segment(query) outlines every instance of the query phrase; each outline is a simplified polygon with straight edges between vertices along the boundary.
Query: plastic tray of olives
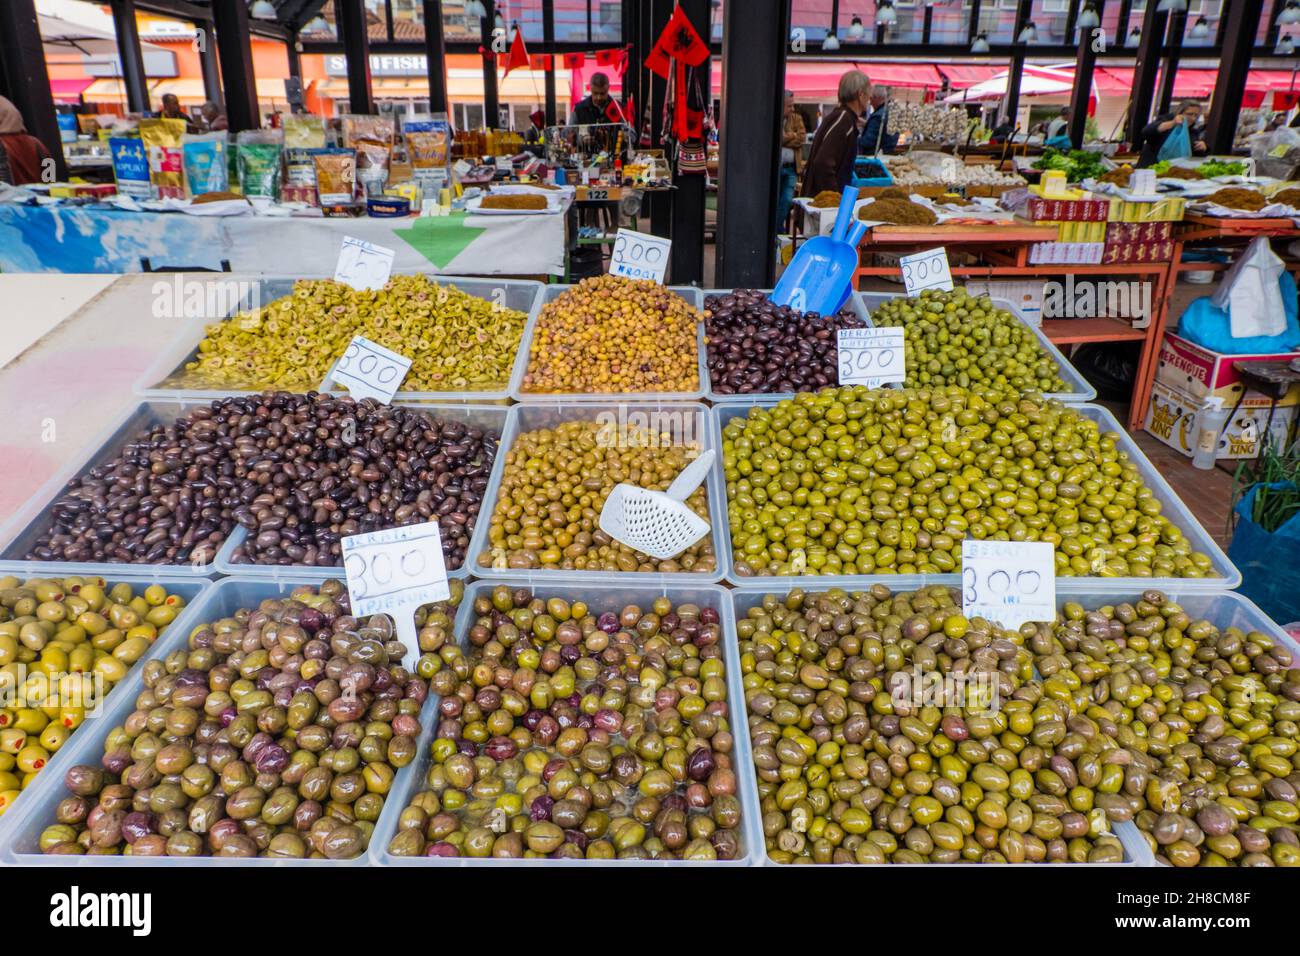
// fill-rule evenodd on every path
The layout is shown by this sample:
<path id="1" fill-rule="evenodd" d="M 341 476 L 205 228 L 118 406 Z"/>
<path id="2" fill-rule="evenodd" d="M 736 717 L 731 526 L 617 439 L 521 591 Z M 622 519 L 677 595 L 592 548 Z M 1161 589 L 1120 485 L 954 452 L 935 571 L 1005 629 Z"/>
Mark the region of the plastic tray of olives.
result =
<path id="1" fill-rule="evenodd" d="M 622 401 L 695 401 L 703 398 L 707 371 L 707 360 L 702 344 L 697 344 L 697 364 L 698 386 L 695 390 L 679 392 L 626 392 L 622 393 L 550 392 L 526 392 L 522 388 L 538 316 L 547 304 L 574 287 L 573 284 L 552 283 L 544 286 L 537 309 L 531 317 L 520 348 L 521 363 L 512 382 L 511 396 L 518 402 L 599 402 Z M 670 290 L 682 298 L 694 309 L 702 314 L 704 293 L 698 288 L 689 286 L 669 286 Z"/>
<path id="2" fill-rule="evenodd" d="M 1070 363 L 1064 355 L 1042 330 L 1041 326 L 1031 323 L 1013 303 L 999 298 L 991 298 L 994 306 L 1009 312 L 1031 329 L 1045 352 L 1052 357 L 1059 367 L 1061 377 L 1069 387 L 1069 392 L 1047 393 L 1047 397 L 1066 402 L 1091 402 L 1097 398 L 1096 390 Z M 865 311 L 870 315 L 883 301 L 900 297 L 887 293 L 856 293 Z"/>
<path id="3" fill-rule="evenodd" d="M 740 854 L 733 860 L 619 860 L 618 866 L 752 866 L 759 863 L 763 841 L 757 806 L 752 760 L 743 712 L 743 690 L 734 653 L 735 630 L 731 599 L 726 589 L 714 585 L 678 586 L 588 584 L 552 579 L 531 589 L 535 598 L 585 602 L 592 613 L 617 612 L 630 603 L 646 609 L 658 598 L 665 597 L 676 607 L 687 602 L 719 612 L 723 642 L 728 645 L 725 657 L 728 719 L 733 739 L 732 760 L 741 812 L 739 831 Z M 426 788 L 425 780 L 432 761 L 432 744 L 436 736 L 438 719 L 431 716 L 423 727 L 416 758 L 395 783 L 383 816 L 373 835 L 371 851 L 382 864 L 400 866 L 456 866 L 497 865 L 582 866 L 590 861 L 583 859 L 514 859 L 395 855 L 389 851 L 389 843 L 398 831 L 398 816 L 388 814 L 393 804 L 405 808 Z M 456 625 L 456 639 L 462 648 L 470 648 L 468 632 L 475 616 L 465 617 L 464 611 L 472 609 L 477 596 L 489 595 L 502 582 L 474 581 L 467 587 Z M 426 713 L 436 713 L 437 699 L 431 690 L 430 702 L 435 710 L 426 709 Z"/>
<path id="4" fill-rule="evenodd" d="M 791 398 L 797 393 L 780 391 L 747 393 L 720 393 L 714 391 L 712 379 L 708 367 L 704 324 L 701 323 L 699 331 L 699 348 L 705 360 L 703 378 L 706 400 L 712 403 L 744 402 L 754 398 L 772 398 L 776 399 Z M 866 329 L 873 327 L 868 310 L 862 300 L 862 293 L 852 293 L 844 307 L 852 310 L 864 321 Z M 705 297 L 726 295 L 735 290 L 725 289 L 707 289 L 702 292 Z M 758 290 L 770 296 L 772 290 Z"/>
<path id="5" fill-rule="evenodd" d="M 521 383 L 527 363 L 527 344 L 541 304 L 542 283 L 531 280 L 466 279 L 447 277 L 436 280 L 478 298 L 527 314 L 527 320 L 512 364 L 509 381 L 496 388 L 479 391 L 398 391 L 393 399 L 399 402 L 453 402 L 508 403 L 511 394 Z M 255 394 L 275 387 L 273 382 L 257 388 L 173 388 L 164 384 L 171 378 L 185 372 L 185 365 L 197 357 L 199 344 L 206 336 L 207 328 L 215 319 L 188 319 L 133 387 L 136 395 L 152 400 L 211 399 L 240 394 Z M 230 318 L 252 305 L 267 305 L 293 292 L 295 279 L 279 278 L 253 279 L 256 299 L 246 290 L 244 299 L 232 302 L 227 315 L 219 318 Z M 344 394 L 346 390 L 334 386 L 327 376 L 316 390 Z"/>
<path id="6" fill-rule="evenodd" d="M 140 662 L 149 658 L 172 638 L 173 628 L 184 629 L 190 608 L 208 588 L 214 586 L 211 580 L 194 576 L 142 574 L 131 570 L 117 571 L 116 566 L 105 569 L 110 573 L 98 575 L 105 580 L 104 591 L 108 592 L 116 584 L 128 584 L 137 596 L 152 584 L 163 587 L 168 595 L 181 597 L 185 603 L 170 624 L 162 626 L 154 640 L 139 658 L 125 669 L 125 675 L 109 687 L 100 706 L 106 707 L 116 702 L 118 688 L 129 683 Z M 68 754 L 85 728 L 103 727 L 92 713 L 81 719 L 82 723 L 73 729 L 57 750 L 53 751 L 34 781 L 27 786 L 0 817 L 0 846 L 2 846 L 6 820 L 13 816 L 12 806 L 22 806 L 25 794 L 44 780 L 61 779 L 68 764 Z M 24 582 L 37 577 L 46 577 L 58 582 L 70 577 L 88 577 L 92 575 L 32 575 L 23 570 L 0 563 L 0 578 L 13 574 Z M 37 743 L 38 735 L 32 732 L 28 737 L 29 743 Z M 13 707 L 7 694 L 4 706 Z M 61 715 L 51 718 L 56 721 L 68 715 Z M 42 739 L 39 745 L 49 749 Z"/>
<path id="7" fill-rule="evenodd" d="M 93 468 L 117 457 L 125 446 L 139 433 L 160 424 L 165 425 L 210 403 L 204 401 L 167 400 L 141 402 L 132 406 L 88 445 L 89 451 L 75 457 L 34 493 L 0 529 L 0 560 L 11 573 L 32 577 L 90 575 L 111 576 L 119 569 L 137 574 L 173 575 L 184 574 L 211 576 L 216 574 L 215 560 L 220 547 L 214 549 L 210 560 L 197 562 L 189 561 L 174 564 L 110 563 L 28 560 L 25 556 L 52 524 L 48 509 L 62 494 L 69 482 Z"/>
<path id="8" fill-rule="evenodd" d="M 1147 587 L 1171 587 L 1183 590 L 1221 591 L 1234 589 L 1241 584 L 1241 574 L 1212 536 L 1204 528 L 1109 410 L 1099 405 L 1071 403 L 1068 407 L 1082 416 L 1097 422 L 1102 433 L 1116 433 L 1118 449 L 1137 465 L 1142 480 L 1162 506 L 1161 513 L 1180 529 L 1193 550 L 1209 556 L 1212 570 L 1217 576 L 1196 578 L 1057 576 L 1056 591 L 1063 593 L 1104 590 L 1113 593 L 1139 593 Z M 829 575 L 775 576 L 741 576 L 736 573 L 729 522 L 724 502 L 724 519 L 721 524 L 720 556 L 725 568 L 725 579 L 733 584 L 761 586 L 774 590 L 788 589 L 796 579 L 805 588 L 817 587 L 822 581 L 828 586 L 855 587 L 881 582 L 896 590 L 912 590 L 927 584 L 956 584 L 960 574 L 890 574 L 857 576 Z M 711 412 L 715 430 L 713 441 L 721 460 L 722 430 L 733 418 L 746 417 L 751 407 L 773 408 L 779 401 L 763 397 L 743 404 L 729 403 L 715 405 Z M 724 467 L 719 459 L 718 471 Z"/>
<path id="9" fill-rule="evenodd" d="M 1143 836 L 1133 822 L 1119 822 L 1111 825 L 1111 831 L 1123 846 L 1123 861 L 1116 863 L 1070 863 L 1041 865 L 1094 866 L 1155 866 L 1154 858 Z M 789 589 L 756 588 L 747 586 L 731 590 L 734 609 L 731 624 L 744 619 L 751 608 L 759 606 L 767 595 L 786 595 Z M 1236 611 L 1236 594 L 1214 595 L 1202 592 L 1177 598 L 1186 601 L 1188 612 L 1198 616 L 1203 606 L 1209 614 Z M 733 631 L 727 642 L 727 664 L 730 679 L 743 687 L 738 634 Z M 751 763 L 740 777 L 740 786 L 753 789 L 747 795 L 746 807 L 760 804 L 756 769 Z M 761 824 L 755 838 L 761 865 L 782 866 L 768 855 Z M 1069 600 L 1082 602 L 1088 608 L 1115 601 L 1114 596 L 1071 595 Z M 822 591 L 835 587 L 852 589 L 844 584 L 827 582 L 824 587 L 815 581 L 800 581 L 800 588 L 808 592 Z M 878 578 L 896 594 L 914 589 L 913 585 Z M 989 865 L 976 862 L 932 862 L 925 865 L 944 866 L 980 866 Z M 748 700 L 743 698 L 746 709 L 745 719 L 737 722 L 748 730 Z M 1250 605 L 1253 612 L 1252 620 L 1263 618 L 1262 612 Z M 861 865 L 852 861 L 840 864 L 822 864 L 852 866 Z M 746 739 L 751 759 L 753 754 L 752 742 Z M 1001 865 L 1040 865 L 1035 863 L 1026 862 L 1017 864 L 1006 863 Z"/>
<path id="10" fill-rule="evenodd" d="M 249 865 L 282 866 L 360 866 L 374 864 L 376 840 L 372 839 L 365 853 L 351 859 L 226 858 L 210 856 L 178 857 L 134 857 L 127 855 L 73 856 L 42 854 L 39 844 L 42 832 L 55 821 L 55 810 L 68 793 L 64 780 L 65 770 L 82 764 L 99 766 L 104 753 L 104 736 L 122 723 L 135 708 L 135 700 L 145 686 L 141 666 L 133 669 L 99 717 L 87 723 L 91 728 L 77 735 L 59 754 L 60 766 L 44 774 L 17 805 L 14 811 L 0 818 L 0 861 L 28 865 L 126 866 Z M 225 618 L 242 608 L 256 609 L 263 599 L 285 597 L 304 582 L 225 578 L 208 586 L 153 646 L 145 661 L 161 659 L 185 646 L 196 626 Z M 399 787 L 410 788 L 406 780 L 414 771 L 414 762 L 398 769 L 373 832 L 390 831 L 403 804 L 393 796 Z M 420 709 L 422 733 L 434 716 L 432 695 Z M 467 603 L 462 602 L 457 614 L 457 631 L 462 631 L 461 621 L 467 622 Z"/>
<path id="11" fill-rule="evenodd" d="M 218 574 L 240 576 L 249 575 L 276 580 L 292 580 L 300 583 L 316 581 L 324 577 L 344 577 L 342 565 L 335 567 L 320 567 L 309 565 L 279 565 L 238 562 L 234 560 L 234 552 L 247 538 L 248 530 L 237 524 L 235 529 L 216 556 L 215 569 Z M 395 401 L 394 405 L 414 408 L 423 414 L 480 427 L 501 436 L 507 424 L 509 409 L 499 405 L 474 405 L 462 404 L 442 405 Z M 482 519 L 494 487 L 490 482 L 480 503 L 480 511 L 465 559 L 458 568 L 447 568 L 448 579 L 467 578 L 470 572 L 471 559 L 486 538 L 486 524 Z M 501 456 L 499 448 L 493 474 Z"/>
<path id="12" fill-rule="evenodd" d="M 479 556 L 489 552 L 488 533 L 500 494 L 506 460 L 519 434 L 549 428 L 571 421 L 590 421 L 647 428 L 657 433 L 670 433 L 674 444 L 685 441 L 697 444 L 701 451 L 718 447 L 709 409 L 699 402 L 646 402 L 634 403 L 527 403 L 511 407 L 502 436 L 500 449 L 483 503 L 468 564 L 474 577 L 523 583 L 538 583 L 562 576 L 587 581 L 652 581 L 685 585 L 721 582 L 726 567 L 721 551 L 723 539 L 716 531 L 726 523 L 726 500 L 720 467 L 712 467 L 705 484 L 715 559 L 715 570 L 707 572 L 588 571 L 501 568 L 479 563 Z"/>

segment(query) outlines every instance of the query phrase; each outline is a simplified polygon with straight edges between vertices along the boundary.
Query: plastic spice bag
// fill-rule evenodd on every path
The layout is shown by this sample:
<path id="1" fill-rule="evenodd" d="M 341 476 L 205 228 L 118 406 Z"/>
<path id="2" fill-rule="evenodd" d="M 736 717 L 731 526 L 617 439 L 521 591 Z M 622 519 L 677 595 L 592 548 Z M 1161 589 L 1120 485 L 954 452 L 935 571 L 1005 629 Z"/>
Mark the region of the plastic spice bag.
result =
<path id="1" fill-rule="evenodd" d="M 325 122 L 323 118 L 309 114 L 291 114 L 283 117 L 282 122 L 285 150 L 325 148 Z"/>
<path id="2" fill-rule="evenodd" d="M 342 147 L 355 148 L 360 140 L 378 141 L 390 149 L 395 139 L 395 122 L 393 117 L 367 114 L 345 114 L 341 117 Z"/>
<path id="3" fill-rule="evenodd" d="M 151 198 L 151 183 L 147 151 L 141 139 L 129 137 L 112 137 L 109 141 L 112 157 L 114 174 L 118 193 L 137 200 Z"/>
<path id="4" fill-rule="evenodd" d="M 317 194 L 319 203 L 322 207 L 343 205 L 353 203 L 356 181 L 356 160 L 354 150 L 345 148 L 326 148 L 313 151 Z"/>
<path id="5" fill-rule="evenodd" d="M 316 204 L 315 148 L 286 147 L 284 151 L 284 177 L 281 189 L 281 200 L 285 202 L 298 201 L 312 205 Z"/>
<path id="6" fill-rule="evenodd" d="M 239 133 L 237 143 L 240 185 L 243 195 L 278 198 L 280 182 L 283 139 L 280 130 L 252 130 Z"/>
<path id="7" fill-rule="evenodd" d="M 449 157 L 451 136 L 450 126 L 444 114 L 411 117 L 403 124 L 403 133 L 407 146 L 409 160 L 413 169 L 441 167 L 447 164 Z"/>
<path id="8" fill-rule="evenodd" d="M 182 142 L 185 132 L 185 121 L 179 119 L 153 118 L 139 120 L 139 129 L 149 162 L 151 193 L 154 198 L 179 198 L 184 196 Z"/>
<path id="9" fill-rule="evenodd" d="M 228 191 L 227 134 L 224 130 L 202 134 L 187 134 L 181 139 L 186 190 L 189 197 Z"/>

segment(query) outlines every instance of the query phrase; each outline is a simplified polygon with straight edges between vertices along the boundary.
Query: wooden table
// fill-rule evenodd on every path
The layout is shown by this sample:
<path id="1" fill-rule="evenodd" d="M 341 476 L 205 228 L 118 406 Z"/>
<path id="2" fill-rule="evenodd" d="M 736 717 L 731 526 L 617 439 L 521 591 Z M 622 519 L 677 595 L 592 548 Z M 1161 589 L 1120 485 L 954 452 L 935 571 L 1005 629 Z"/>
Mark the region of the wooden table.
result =
<path id="1" fill-rule="evenodd" d="M 1151 315 L 1146 324 L 1107 317 L 1083 319 L 1044 320 L 1043 331 L 1058 347 L 1091 342 L 1140 341 L 1143 347 L 1138 369 L 1150 366 L 1153 376 L 1167 312 L 1167 297 L 1171 288 L 1167 263 L 1063 264 L 1029 264 L 1029 250 L 1034 243 L 1056 241 L 1059 227 L 1019 221 L 1010 224 L 885 225 L 869 228 L 860 249 L 860 265 L 855 274 L 855 284 L 859 286 L 864 275 L 897 276 L 897 266 L 862 266 L 862 259 L 873 251 L 902 255 L 941 245 L 951 251 L 965 252 L 981 259 L 982 265 L 950 267 L 954 275 L 987 279 L 1071 275 L 1102 278 L 1119 275 L 1149 278 L 1152 284 Z M 1151 384 L 1140 377 L 1136 385 L 1130 416 L 1130 428 L 1141 428 Z"/>

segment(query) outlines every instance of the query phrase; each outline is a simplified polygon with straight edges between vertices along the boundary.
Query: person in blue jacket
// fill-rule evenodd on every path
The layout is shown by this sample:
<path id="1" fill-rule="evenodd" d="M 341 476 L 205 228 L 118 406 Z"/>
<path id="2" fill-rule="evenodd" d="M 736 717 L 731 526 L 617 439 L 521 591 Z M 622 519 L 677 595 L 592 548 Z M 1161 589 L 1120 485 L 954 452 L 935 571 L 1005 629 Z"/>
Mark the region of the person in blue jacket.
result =
<path id="1" fill-rule="evenodd" d="M 859 141 L 860 152 L 866 155 L 875 155 L 881 152 L 890 152 L 897 146 L 898 135 L 888 131 L 888 111 L 889 89 L 880 87 L 874 87 L 870 99 L 870 110 Z"/>

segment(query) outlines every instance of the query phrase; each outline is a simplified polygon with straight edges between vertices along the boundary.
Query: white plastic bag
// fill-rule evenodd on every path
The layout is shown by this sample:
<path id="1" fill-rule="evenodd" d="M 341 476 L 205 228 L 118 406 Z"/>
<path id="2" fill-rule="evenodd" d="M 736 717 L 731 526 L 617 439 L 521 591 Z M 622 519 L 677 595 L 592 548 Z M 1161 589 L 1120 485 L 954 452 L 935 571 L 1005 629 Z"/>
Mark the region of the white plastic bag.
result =
<path id="1" fill-rule="evenodd" d="M 1213 304 L 1229 313 L 1231 333 L 1234 338 L 1278 335 L 1286 330 L 1286 319 L 1278 281 L 1285 265 L 1272 250 L 1266 237 L 1258 237 L 1251 242 L 1244 254 L 1240 256 L 1227 273 L 1224 280 L 1212 296 Z"/>

